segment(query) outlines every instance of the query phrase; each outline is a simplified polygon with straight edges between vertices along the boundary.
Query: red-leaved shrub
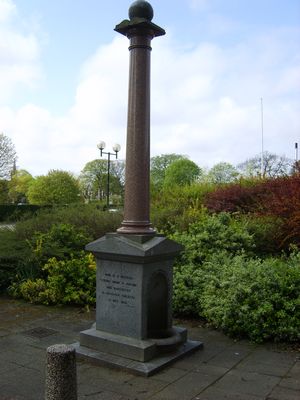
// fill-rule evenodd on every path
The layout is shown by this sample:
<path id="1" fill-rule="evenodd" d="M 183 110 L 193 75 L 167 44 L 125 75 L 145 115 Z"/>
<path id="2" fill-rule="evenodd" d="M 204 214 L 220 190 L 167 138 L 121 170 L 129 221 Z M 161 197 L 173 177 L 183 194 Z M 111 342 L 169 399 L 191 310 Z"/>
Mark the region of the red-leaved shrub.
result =
<path id="1" fill-rule="evenodd" d="M 241 184 L 234 184 L 226 187 L 220 188 L 213 192 L 207 194 L 205 201 L 205 206 L 210 210 L 214 212 L 226 211 L 230 212 L 253 213 L 260 216 L 269 216 L 279 218 L 282 222 L 281 228 L 277 235 L 276 239 L 280 248 L 288 248 L 290 244 L 295 244 L 300 247 L 300 174 L 295 174 L 292 176 L 265 180 L 251 186 L 246 187 Z"/>

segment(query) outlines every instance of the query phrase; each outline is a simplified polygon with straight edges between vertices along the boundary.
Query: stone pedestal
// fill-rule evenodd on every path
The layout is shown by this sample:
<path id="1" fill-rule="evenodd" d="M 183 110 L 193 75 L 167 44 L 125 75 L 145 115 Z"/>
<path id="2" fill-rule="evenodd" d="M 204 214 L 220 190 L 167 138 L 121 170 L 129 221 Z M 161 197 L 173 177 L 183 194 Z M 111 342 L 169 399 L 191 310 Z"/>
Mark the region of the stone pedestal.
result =
<path id="1" fill-rule="evenodd" d="M 96 323 L 92 328 L 80 333 L 80 343 L 76 347 L 77 354 L 102 363 L 117 367 L 121 367 L 142 375 L 150 375 L 189 352 L 201 347 L 202 343 L 187 340 L 187 329 L 172 326 L 172 302 L 173 258 L 181 251 L 182 247 L 176 243 L 162 236 L 136 235 L 122 235 L 114 233 L 105 236 L 90 244 L 86 248 L 96 256 L 97 264 L 97 296 Z"/>

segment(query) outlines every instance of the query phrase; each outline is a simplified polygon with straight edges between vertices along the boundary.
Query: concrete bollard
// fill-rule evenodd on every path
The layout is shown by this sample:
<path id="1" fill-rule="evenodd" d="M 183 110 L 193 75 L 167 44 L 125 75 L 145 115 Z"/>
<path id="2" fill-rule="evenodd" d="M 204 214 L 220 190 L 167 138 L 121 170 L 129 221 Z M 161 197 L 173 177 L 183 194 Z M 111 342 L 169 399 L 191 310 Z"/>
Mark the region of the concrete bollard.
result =
<path id="1" fill-rule="evenodd" d="M 63 344 L 57 344 L 47 348 L 46 371 L 46 377 L 45 400 L 77 400 L 77 388 L 76 365 L 76 353 L 73 347 Z"/>

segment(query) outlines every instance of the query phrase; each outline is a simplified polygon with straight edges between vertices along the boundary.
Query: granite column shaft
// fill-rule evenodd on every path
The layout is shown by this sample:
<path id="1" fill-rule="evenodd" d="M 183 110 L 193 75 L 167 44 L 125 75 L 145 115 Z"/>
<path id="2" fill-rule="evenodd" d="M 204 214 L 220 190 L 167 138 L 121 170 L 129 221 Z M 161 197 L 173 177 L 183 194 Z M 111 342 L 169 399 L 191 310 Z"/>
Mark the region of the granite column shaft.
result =
<path id="1" fill-rule="evenodd" d="M 150 85 L 151 43 L 152 37 L 150 33 L 143 29 L 132 29 L 128 35 L 130 42 L 130 60 L 129 83 L 128 108 L 127 138 L 126 153 L 125 190 L 124 215 L 124 220 L 121 228 L 117 231 L 121 233 L 146 234 L 156 232 L 151 228 L 150 217 L 150 112 Z"/>

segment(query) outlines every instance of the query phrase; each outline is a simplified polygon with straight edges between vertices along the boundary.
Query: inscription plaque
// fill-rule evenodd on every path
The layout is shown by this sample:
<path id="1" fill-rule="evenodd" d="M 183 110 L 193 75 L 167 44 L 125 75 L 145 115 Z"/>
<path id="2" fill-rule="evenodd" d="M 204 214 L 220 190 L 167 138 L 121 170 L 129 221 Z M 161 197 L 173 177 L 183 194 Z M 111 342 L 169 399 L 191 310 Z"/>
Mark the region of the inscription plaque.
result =
<path id="1" fill-rule="evenodd" d="M 105 272 L 103 276 L 100 280 L 102 283 L 102 287 L 101 294 L 106 296 L 106 300 L 111 303 L 125 306 L 129 308 L 134 308 L 134 302 L 136 299 L 135 289 L 137 285 L 134 281 L 134 277 L 127 274 L 119 274 L 115 273 Z"/>
<path id="2" fill-rule="evenodd" d="M 97 291 L 96 326 L 98 330 L 126 336 L 130 336 L 138 338 L 142 338 L 143 315 L 141 312 L 142 302 L 141 298 L 142 292 L 142 271 L 137 265 L 133 266 L 127 263 L 117 262 L 113 264 L 103 260 L 97 267 Z"/>

